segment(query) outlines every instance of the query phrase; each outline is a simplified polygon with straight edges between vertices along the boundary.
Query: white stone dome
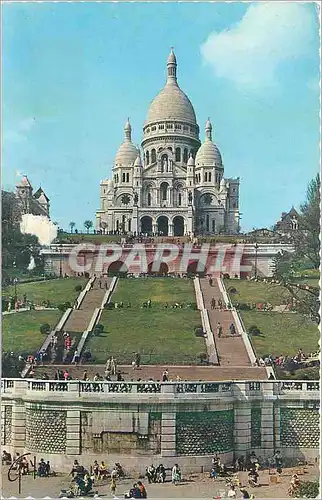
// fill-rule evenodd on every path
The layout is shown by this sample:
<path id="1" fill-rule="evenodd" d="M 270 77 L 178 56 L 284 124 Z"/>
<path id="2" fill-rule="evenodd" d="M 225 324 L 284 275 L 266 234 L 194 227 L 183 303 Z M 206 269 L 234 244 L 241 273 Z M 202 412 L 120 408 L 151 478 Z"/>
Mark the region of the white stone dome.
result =
<path id="1" fill-rule="evenodd" d="M 207 138 L 203 144 L 200 147 L 197 153 L 196 158 L 196 167 L 203 166 L 207 166 L 222 165 L 222 158 L 219 150 L 213 142 L 208 139 Z"/>
<path id="2" fill-rule="evenodd" d="M 186 94 L 182 91 L 178 85 L 170 82 L 166 84 L 166 85 L 155 98 L 150 105 L 147 116 L 146 123 L 157 122 L 167 120 L 178 120 L 196 125 L 196 116 L 192 105 Z"/>
<path id="3" fill-rule="evenodd" d="M 138 155 L 138 150 L 136 146 L 132 143 L 131 136 L 131 126 L 128 118 L 124 128 L 125 136 L 124 142 L 120 146 L 116 154 L 115 161 L 115 165 L 133 165 Z"/>
<path id="4" fill-rule="evenodd" d="M 167 81 L 165 86 L 153 100 L 149 108 L 147 115 L 146 123 L 157 122 L 167 120 L 175 120 L 190 123 L 196 126 L 196 116 L 192 105 L 188 97 L 178 86 L 176 73 L 177 67 L 176 58 L 172 48 L 167 61 Z"/>
<path id="5" fill-rule="evenodd" d="M 196 158 L 195 162 L 197 167 L 205 166 L 209 166 L 222 165 L 222 158 L 219 150 L 212 140 L 212 127 L 209 117 L 205 127 L 206 136 L 205 140 L 197 151 Z"/>

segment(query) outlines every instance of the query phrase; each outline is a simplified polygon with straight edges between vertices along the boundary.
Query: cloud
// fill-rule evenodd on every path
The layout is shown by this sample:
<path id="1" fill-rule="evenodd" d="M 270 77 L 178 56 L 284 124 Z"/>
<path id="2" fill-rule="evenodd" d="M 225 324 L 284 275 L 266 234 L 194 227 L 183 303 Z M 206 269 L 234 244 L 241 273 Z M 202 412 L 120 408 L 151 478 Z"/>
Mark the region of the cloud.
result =
<path id="1" fill-rule="evenodd" d="M 238 86 L 245 87 L 255 87 L 270 86 L 276 84 L 276 72 L 280 65 L 288 60 L 299 58 L 306 55 L 310 50 L 311 43 L 314 36 L 314 19 L 311 11 L 305 4 L 290 2 L 264 2 L 250 5 L 240 22 L 224 31 L 211 33 L 208 38 L 202 45 L 200 50 L 204 61 L 213 67 L 217 76 L 231 80 Z"/>

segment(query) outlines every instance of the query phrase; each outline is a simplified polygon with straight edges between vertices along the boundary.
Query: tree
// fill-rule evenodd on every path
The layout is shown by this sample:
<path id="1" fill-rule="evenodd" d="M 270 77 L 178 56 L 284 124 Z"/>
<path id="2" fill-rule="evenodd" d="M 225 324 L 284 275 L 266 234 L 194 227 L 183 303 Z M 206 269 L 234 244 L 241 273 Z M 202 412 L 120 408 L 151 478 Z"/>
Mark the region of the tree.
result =
<path id="1" fill-rule="evenodd" d="M 123 194 L 125 195 L 122 195 L 121 199 L 121 203 L 124 205 L 128 206 L 129 202 L 130 204 L 131 199 L 129 195 L 127 194 Z"/>
<path id="2" fill-rule="evenodd" d="M 301 211 L 299 215 L 299 229 L 292 232 L 291 240 L 294 247 L 294 252 L 281 252 L 275 259 L 275 265 L 274 276 L 279 282 L 283 286 L 288 290 L 293 298 L 297 310 L 303 314 L 307 315 L 314 321 L 319 323 L 320 319 L 319 312 L 319 295 L 320 291 L 318 287 L 299 284 L 299 279 L 300 271 L 309 268 L 318 269 L 320 264 L 320 256 L 319 258 L 320 246 L 319 236 L 320 228 L 320 177 L 319 173 L 309 184 L 307 191 L 307 198 L 304 204 L 300 206 Z"/>
<path id="3" fill-rule="evenodd" d="M 73 230 L 76 224 L 74 223 L 76 222 L 71 221 L 69 224 L 71 232 L 72 234 L 73 232 Z"/>
<path id="4" fill-rule="evenodd" d="M 87 232 L 88 235 L 89 231 L 93 226 L 93 222 L 90 220 L 86 220 L 84 223 L 84 227 L 86 228 Z"/>

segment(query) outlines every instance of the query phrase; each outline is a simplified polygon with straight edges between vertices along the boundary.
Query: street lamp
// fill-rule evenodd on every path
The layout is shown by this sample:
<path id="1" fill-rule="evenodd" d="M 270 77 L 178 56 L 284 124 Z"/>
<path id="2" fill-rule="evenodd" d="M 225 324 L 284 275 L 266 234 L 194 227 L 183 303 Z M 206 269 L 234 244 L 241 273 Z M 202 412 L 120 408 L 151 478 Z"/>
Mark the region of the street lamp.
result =
<path id="1" fill-rule="evenodd" d="M 259 246 L 257 242 L 256 242 L 254 246 L 255 250 L 255 264 L 254 277 L 257 278 L 257 266 L 258 250 Z"/>
<path id="2" fill-rule="evenodd" d="M 60 257 L 60 264 L 59 273 L 59 277 L 62 278 L 62 254 L 63 246 L 61 243 L 59 247 Z"/>
<path id="3" fill-rule="evenodd" d="M 13 461 L 8 471 L 8 479 L 10 482 L 14 482 L 18 479 L 18 493 L 20 496 L 21 492 L 22 468 L 21 463 L 22 465 L 22 463 L 23 458 L 32 454 L 30 453 L 26 453 L 22 455 L 21 455 Z M 34 461 L 32 462 L 30 461 L 33 467 L 33 478 L 36 479 L 36 456 L 34 456 Z"/>

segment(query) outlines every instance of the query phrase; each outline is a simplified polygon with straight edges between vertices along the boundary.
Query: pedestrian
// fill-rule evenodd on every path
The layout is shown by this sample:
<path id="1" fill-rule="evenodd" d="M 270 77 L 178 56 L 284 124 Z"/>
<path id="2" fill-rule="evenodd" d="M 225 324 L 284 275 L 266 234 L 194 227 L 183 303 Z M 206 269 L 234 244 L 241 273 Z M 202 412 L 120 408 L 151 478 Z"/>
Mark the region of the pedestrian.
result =
<path id="1" fill-rule="evenodd" d="M 209 279 L 209 286 L 212 287 L 213 285 L 213 281 L 211 277 Z"/>
<path id="2" fill-rule="evenodd" d="M 211 299 L 211 309 L 214 310 L 216 306 L 216 301 L 214 297 Z"/>
<path id="3" fill-rule="evenodd" d="M 112 375 L 116 375 L 116 362 L 113 356 L 111 359 L 111 373 Z"/>
<path id="4" fill-rule="evenodd" d="M 222 335 L 222 324 L 221 326 L 220 322 L 218 322 L 217 325 L 216 329 L 218 337 L 219 339 Z"/>
<path id="5" fill-rule="evenodd" d="M 99 287 L 101 290 L 102 286 L 102 282 L 103 281 L 99 280 Z"/>
<path id="6" fill-rule="evenodd" d="M 218 299 L 218 309 L 221 310 L 222 310 L 223 304 L 221 299 Z"/>
<path id="7" fill-rule="evenodd" d="M 162 377 L 162 382 L 167 382 L 168 380 L 168 371 L 167 369 L 163 372 Z"/>
<path id="8" fill-rule="evenodd" d="M 110 484 L 110 489 L 113 496 L 113 497 L 115 496 L 116 488 L 116 481 L 114 476 L 112 476 Z"/>
<path id="9" fill-rule="evenodd" d="M 236 334 L 236 330 L 234 324 L 232 323 L 229 328 L 230 332 L 230 334 L 234 336 Z"/>
<path id="10" fill-rule="evenodd" d="M 106 280 L 105 285 L 105 289 L 108 290 L 108 284 Z"/>

